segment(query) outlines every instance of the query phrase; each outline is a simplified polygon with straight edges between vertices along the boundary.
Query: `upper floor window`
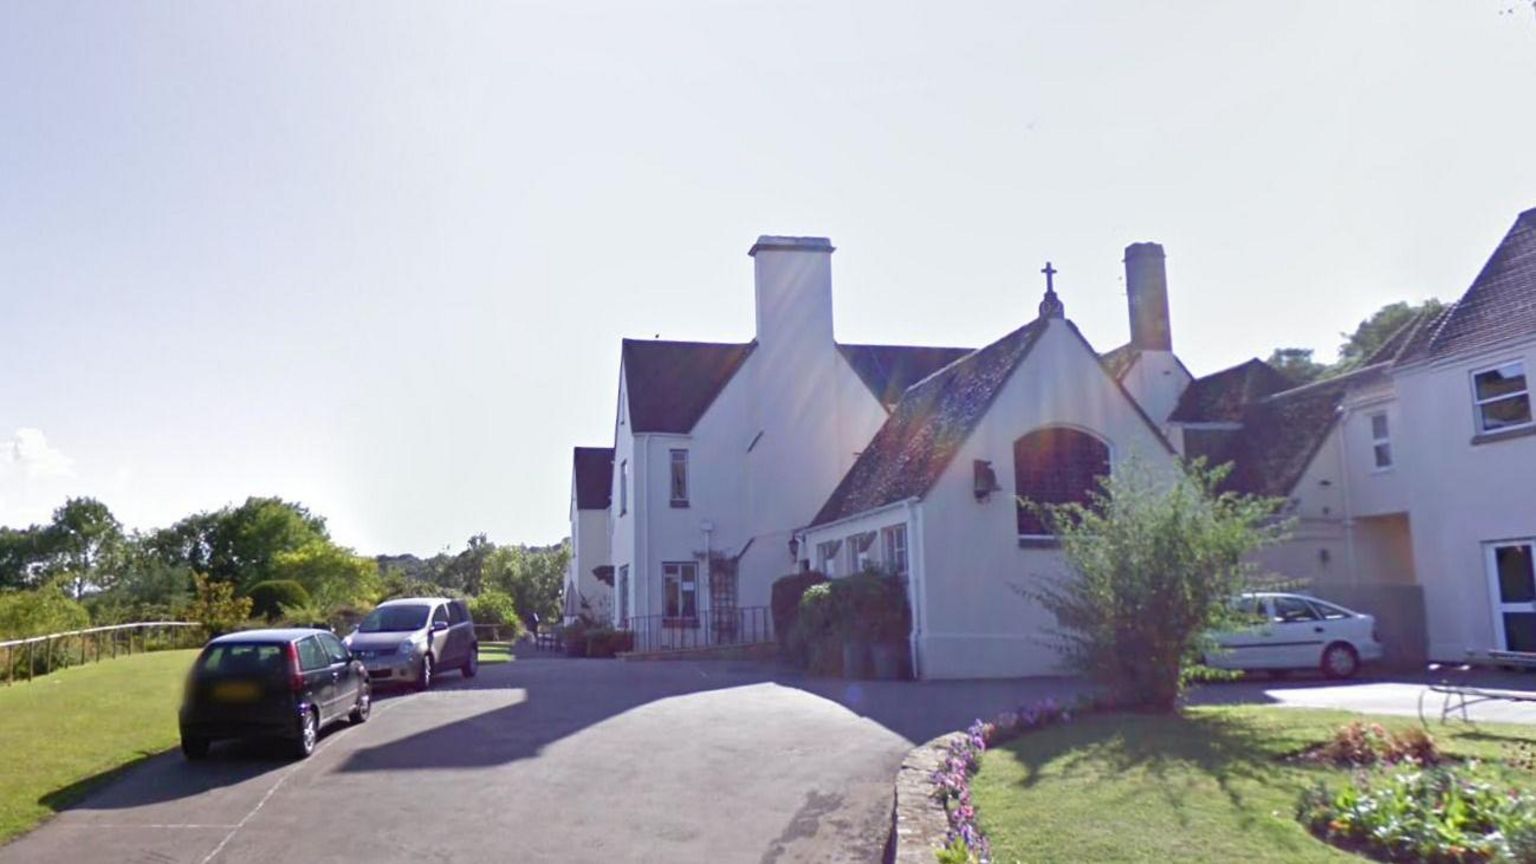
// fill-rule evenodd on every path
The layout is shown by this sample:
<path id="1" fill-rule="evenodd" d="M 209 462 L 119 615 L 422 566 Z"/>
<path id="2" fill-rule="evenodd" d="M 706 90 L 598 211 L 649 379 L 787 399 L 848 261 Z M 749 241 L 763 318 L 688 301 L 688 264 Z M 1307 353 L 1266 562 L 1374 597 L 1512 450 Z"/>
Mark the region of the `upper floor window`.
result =
<path id="1" fill-rule="evenodd" d="M 1377 470 L 1383 470 L 1391 467 L 1393 463 L 1389 423 L 1387 414 L 1383 412 L 1370 414 L 1370 418 L 1374 465 Z"/>
<path id="2" fill-rule="evenodd" d="M 1014 442 L 1014 474 L 1017 503 L 1017 527 L 1020 537 L 1049 537 L 1052 533 L 1039 514 L 1024 504 L 1026 500 L 1037 505 L 1086 504 L 1098 487 L 1098 478 L 1110 474 L 1109 448 L 1106 443 L 1088 433 L 1065 427 L 1047 427 L 1029 433 Z"/>
<path id="3" fill-rule="evenodd" d="M 619 476 L 619 494 L 620 516 L 627 514 L 627 509 L 629 494 L 629 479 L 628 464 L 627 460 L 621 461 Z"/>
<path id="4" fill-rule="evenodd" d="M 1477 412 L 1478 431 L 1482 433 L 1529 425 L 1533 422 L 1530 395 L 1523 363 L 1517 361 L 1473 373 L 1474 396 Z"/>
<path id="5" fill-rule="evenodd" d="M 886 527 L 881 530 L 884 549 L 884 562 L 887 568 L 898 575 L 905 576 L 908 571 L 908 564 L 906 528 L 905 523 Z"/>
<path id="6" fill-rule="evenodd" d="M 688 480 L 688 449 L 672 449 L 670 453 L 670 502 L 672 507 L 687 507 L 689 503 Z"/>

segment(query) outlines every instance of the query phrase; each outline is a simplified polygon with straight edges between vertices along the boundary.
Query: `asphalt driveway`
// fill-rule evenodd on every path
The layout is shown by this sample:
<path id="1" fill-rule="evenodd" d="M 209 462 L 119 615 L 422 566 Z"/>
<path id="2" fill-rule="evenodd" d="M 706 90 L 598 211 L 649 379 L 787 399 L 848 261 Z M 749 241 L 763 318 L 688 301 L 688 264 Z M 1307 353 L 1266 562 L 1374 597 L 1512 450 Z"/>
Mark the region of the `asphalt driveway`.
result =
<path id="1" fill-rule="evenodd" d="M 640 663 L 535 657 L 487 667 L 471 682 L 447 675 L 432 692 L 381 699 L 367 725 L 333 727 L 311 759 L 294 763 L 259 746 L 219 746 L 205 763 L 187 763 L 177 753 L 154 758 L 0 851 L 0 862 L 138 862 L 142 864 L 303 861 L 394 862 L 879 861 L 888 829 L 892 780 L 901 758 L 912 745 L 959 726 L 978 714 L 1072 689 L 1070 682 L 1049 680 L 933 684 L 815 681 L 757 664 L 678 662 Z"/>

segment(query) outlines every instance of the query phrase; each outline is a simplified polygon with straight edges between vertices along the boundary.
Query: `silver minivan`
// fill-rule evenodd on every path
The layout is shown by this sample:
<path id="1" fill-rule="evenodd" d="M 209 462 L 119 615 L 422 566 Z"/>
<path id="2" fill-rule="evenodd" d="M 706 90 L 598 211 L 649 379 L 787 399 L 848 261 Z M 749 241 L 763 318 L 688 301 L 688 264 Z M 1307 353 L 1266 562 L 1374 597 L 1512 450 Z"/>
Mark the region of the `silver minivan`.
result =
<path id="1" fill-rule="evenodd" d="M 440 597 L 390 599 L 376 607 L 344 641 L 350 650 L 365 665 L 371 682 L 408 684 L 421 691 L 429 688 L 438 672 L 445 669 L 459 669 L 465 678 L 474 677 L 478 670 L 478 645 L 467 601 Z"/>

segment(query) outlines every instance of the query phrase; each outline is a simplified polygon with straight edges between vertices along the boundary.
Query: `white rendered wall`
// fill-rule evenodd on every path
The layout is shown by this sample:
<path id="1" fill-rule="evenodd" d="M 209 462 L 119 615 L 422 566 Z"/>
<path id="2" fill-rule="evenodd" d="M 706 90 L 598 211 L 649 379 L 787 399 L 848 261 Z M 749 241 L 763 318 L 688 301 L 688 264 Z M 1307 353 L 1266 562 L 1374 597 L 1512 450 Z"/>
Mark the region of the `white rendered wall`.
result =
<path id="1" fill-rule="evenodd" d="M 1134 398 L 1145 412 L 1166 434 L 1168 430 L 1167 421 L 1182 394 L 1192 380 L 1188 372 L 1171 351 L 1142 351 L 1120 382 Z"/>
<path id="2" fill-rule="evenodd" d="M 920 671 L 924 678 L 1009 677 L 1061 672 L 1057 655 L 1044 642 L 1055 620 L 1034 602 L 1020 594 L 1046 575 L 1065 572 L 1058 550 L 1019 548 L 1015 513 L 1012 450 L 1014 440 L 1036 428 L 1063 424 L 1091 432 L 1109 443 L 1114 466 L 1133 454 L 1153 471 L 1173 472 L 1176 463 L 1157 435 L 1130 404 L 1090 350 L 1059 320 L 1054 319 L 936 484 L 915 508 L 921 529 L 912 547 L 921 556 L 919 582 L 924 630 L 919 637 Z M 980 503 L 973 495 L 973 461 L 990 460 L 1003 488 Z"/>
<path id="3" fill-rule="evenodd" d="M 600 621 L 612 620 L 613 612 L 613 588 L 597 579 L 593 572 L 594 568 L 610 564 L 609 514 L 606 509 L 574 509 L 575 517 L 572 521 L 572 583 L 579 596 L 573 607 L 579 613 L 585 612 Z M 580 604 L 581 599 L 587 603 L 584 609 Z"/>

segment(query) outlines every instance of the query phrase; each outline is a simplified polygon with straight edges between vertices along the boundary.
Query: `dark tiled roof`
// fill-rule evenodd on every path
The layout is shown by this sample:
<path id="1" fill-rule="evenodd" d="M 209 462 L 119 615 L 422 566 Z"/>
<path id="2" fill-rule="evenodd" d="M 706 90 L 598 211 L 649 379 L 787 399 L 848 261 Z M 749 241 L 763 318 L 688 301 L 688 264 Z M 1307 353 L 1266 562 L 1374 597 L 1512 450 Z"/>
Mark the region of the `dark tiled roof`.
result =
<path id="1" fill-rule="evenodd" d="M 1109 373 L 1117 380 L 1122 379 L 1140 355 L 1140 350 L 1135 348 L 1132 343 L 1127 343 L 1104 353 L 1100 358 L 1101 362 Z"/>
<path id="2" fill-rule="evenodd" d="M 1464 295 L 1433 320 L 1424 322 L 1413 332 L 1397 358 L 1398 364 L 1452 356 L 1491 347 L 1507 340 L 1536 335 L 1536 208 L 1521 214 Z"/>
<path id="3" fill-rule="evenodd" d="M 849 364 L 875 396 L 888 410 L 892 409 L 909 387 L 969 353 L 971 349 L 910 346 L 858 345 L 838 345 L 839 349 Z"/>
<path id="4" fill-rule="evenodd" d="M 1375 350 L 1362 361 L 1361 366 L 1374 365 L 1378 363 L 1395 361 L 1412 342 L 1421 328 L 1433 325 L 1446 310 L 1442 307 L 1438 309 L 1422 308 Z"/>
<path id="5" fill-rule="evenodd" d="M 1379 364 L 1260 399 L 1246 406 L 1241 414 L 1242 430 L 1226 443 L 1225 454 L 1209 456 L 1212 464 L 1230 460 L 1236 464 L 1227 484 L 1236 491 L 1267 496 L 1288 496 L 1337 421 L 1340 406 L 1349 387 L 1384 370 Z"/>
<path id="6" fill-rule="evenodd" d="M 935 482 L 981 418 L 1018 364 L 1026 356 L 1043 329 L 1038 319 L 952 364 L 908 390 L 810 524 L 819 525 L 925 493 Z"/>
<path id="7" fill-rule="evenodd" d="M 755 347 L 755 343 L 709 343 L 627 339 L 623 341 L 622 354 L 628 393 L 628 407 L 633 431 L 637 433 L 651 432 L 688 433 Z"/>
<path id="8" fill-rule="evenodd" d="M 1186 387 L 1175 409 L 1169 417 L 1170 422 L 1237 422 L 1241 420 L 1244 406 L 1256 400 L 1289 388 L 1291 384 L 1280 372 L 1261 360 L 1256 358 L 1237 366 L 1194 380 Z"/>
<path id="9" fill-rule="evenodd" d="M 610 506 L 614 449 L 610 447 L 575 447 L 574 452 L 573 470 L 577 509 L 606 509 Z"/>

